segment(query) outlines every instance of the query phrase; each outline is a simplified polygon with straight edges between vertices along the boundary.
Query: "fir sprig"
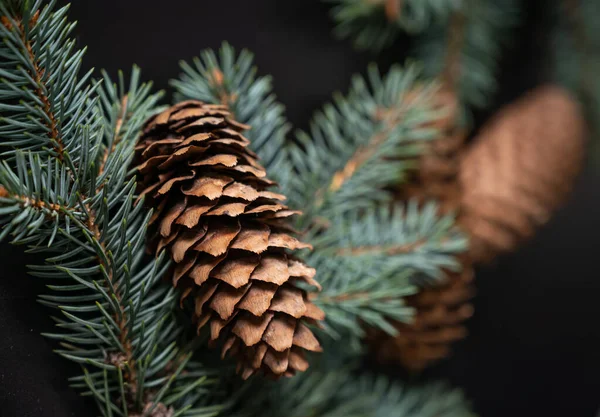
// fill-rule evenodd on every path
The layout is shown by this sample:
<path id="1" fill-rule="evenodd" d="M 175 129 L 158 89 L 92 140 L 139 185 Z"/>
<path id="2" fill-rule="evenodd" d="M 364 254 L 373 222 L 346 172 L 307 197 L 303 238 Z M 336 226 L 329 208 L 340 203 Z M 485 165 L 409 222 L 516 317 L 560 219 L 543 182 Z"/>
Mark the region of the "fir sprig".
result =
<path id="1" fill-rule="evenodd" d="M 457 10 L 444 21 L 432 25 L 415 39 L 412 53 L 423 62 L 426 75 L 432 77 L 447 78 L 448 69 L 452 72 L 452 88 L 456 91 L 461 103 L 468 108 L 481 108 L 489 105 L 497 88 L 497 71 L 502 50 L 512 39 L 511 34 L 519 21 L 519 3 L 515 0 L 463 0 L 461 9 Z"/>
<path id="2" fill-rule="evenodd" d="M 288 151 L 294 174 L 286 191 L 293 206 L 305 208 L 303 227 L 327 218 L 334 214 L 365 209 L 390 200 L 391 194 L 385 187 L 402 183 L 410 169 L 416 169 L 415 160 L 422 150 L 420 143 L 435 138 L 436 130 L 428 127 L 429 123 L 443 114 L 431 108 L 432 98 L 437 88 L 435 84 L 424 82 L 420 77 L 420 68 L 413 64 L 402 68 L 396 65 L 383 77 L 374 65 L 368 69 L 368 82 L 360 76 L 354 77 L 348 97 L 336 94 L 333 102 L 316 114 L 308 132 L 299 132 L 297 144 L 290 145 Z"/>
<path id="3" fill-rule="evenodd" d="M 397 333 L 389 321 L 411 322 L 414 312 L 403 304 L 404 297 L 414 294 L 423 284 L 443 280 L 446 272 L 460 270 L 460 265 L 454 257 L 467 249 L 467 239 L 455 228 L 453 215 L 440 217 L 437 213 L 437 205 L 430 203 L 421 208 L 411 202 L 406 208 L 399 206 L 392 209 L 385 207 L 363 213 L 355 213 L 334 218 L 329 228 L 312 239 L 315 250 L 308 258 L 321 274 L 320 279 L 324 290 L 315 296 L 315 301 L 326 313 L 327 323 L 333 337 L 338 337 L 342 334 L 359 339 L 363 337 L 362 322 L 391 334 Z"/>
<path id="4" fill-rule="evenodd" d="M 352 38 L 356 47 L 361 50 L 366 49 L 378 51 L 393 43 L 403 31 L 413 34 L 419 33 L 427 29 L 430 25 L 446 20 L 451 13 L 459 9 L 465 0 L 327 0 L 323 1 L 334 4 L 331 10 L 332 17 L 336 23 L 335 34 L 341 38 Z"/>
<path id="5" fill-rule="evenodd" d="M 54 11 L 55 0 L 41 9 L 42 0 L 38 0 L 29 6 L 27 1 L 13 8 L 18 10 L 13 13 L 6 4 L 0 2 L 0 13 L 2 17 L 0 32 L 2 39 L 0 46 L 0 93 L 2 100 L 0 107 L 0 133 L 3 137 L 4 157 L 14 156 L 15 149 L 26 150 L 51 154 L 61 160 L 68 151 L 74 164 L 78 164 L 81 153 L 76 131 L 91 115 L 95 108 L 92 96 L 96 85 L 89 83 L 91 70 L 79 78 L 79 71 L 85 50 L 75 50 L 75 40 L 68 38 L 76 24 L 67 21 L 68 6 Z"/>
<path id="6" fill-rule="evenodd" d="M 210 103 L 227 104 L 238 121 L 253 127 L 245 134 L 251 142 L 251 148 L 260 155 L 262 163 L 269 173 L 273 173 L 276 180 L 282 181 L 283 157 L 281 150 L 290 127 L 284 115 L 284 106 L 278 102 L 273 92 L 272 80 L 271 76 L 257 76 L 257 69 L 254 65 L 253 55 L 246 49 L 237 54 L 234 48 L 225 42 L 217 53 L 212 50 L 203 50 L 199 56 L 193 59 L 191 64 L 184 61 L 180 62 L 182 73 L 179 79 L 172 80 L 171 84 L 176 90 L 175 101 L 192 99 Z"/>
<path id="7" fill-rule="evenodd" d="M 421 387 L 408 387 L 398 383 L 394 383 L 384 376 L 376 376 L 351 372 L 348 368 L 324 368 L 328 371 L 310 371 L 293 379 L 271 384 L 260 385 L 257 390 L 266 391 L 269 395 L 257 395 L 247 394 L 242 402 L 242 411 L 232 414 L 236 417 L 244 417 L 252 415 L 243 410 L 256 409 L 263 410 L 260 416 L 265 417 L 285 415 L 292 417 L 312 416 L 335 417 L 475 417 L 460 391 L 449 389 L 446 385 L 439 383 Z"/>
<path id="8" fill-rule="evenodd" d="M 496 89 L 496 74 L 501 51 L 511 38 L 511 32 L 519 21 L 519 8 L 516 0 L 418 0 L 414 1 L 380 0 L 376 1 L 354 0 L 325 0 L 336 4 L 330 11 L 337 25 L 334 32 L 342 37 L 352 37 L 357 48 L 378 51 L 391 44 L 404 32 L 415 37 L 412 54 L 424 63 L 425 73 L 428 77 L 445 78 L 450 59 L 456 81 L 456 90 L 463 104 L 469 107 L 483 107 L 489 104 Z"/>
<path id="9" fill-rule="evenodd" d="M 68 55 L 74 43 L 64 36 L 73 28 L 65 19 L 66 9 L 53 10 L 53 3 L 41 9 L 38 1 L 33 6 L 24 3 L 15 9 L 2 8 L 4 29 L 14 35 L 2 44 L 18 62 L 10 61 L 6 68 L 17 69 L 8 83 L 9 88 L 19 85 L 24 93 L 21 98 L 10 92 L 2 96 L 4 102 L 19 103 L 5 108 L 3 139 L 9 157 L 0 168 L 0 222 L 3 226 L 2 237 L 12 236 L 12 243 L 28 244 L 30 252 L 46 254 L 45 264 L 30 266 L 32 274 L 47 280 L 51 293 L 40 297 L 40 302 L 60 312 L 55 319 L 58 330 L 45 336 L 59 341 L 58 354 L 81 365 L 84 374 L 71 380 L 73 385 L 94 398 L 103 416 L 150 415 L 158 408 L 172 409 L 180 415 L 191 416 L 214 412 L 216 408 L 205 408 L 206 392 L 188 388 L 213 385 L 215 381 L 178 346 L 177 338 L 181 331 L 173 314 L 178 302 L 176 291 L 160 279 L 168 266 L 162 256 L 148 262 L 145 255 L 145 233 L 150 214 L 137 199 L 135 181 L 128 173 L 137 135 L 142 124 L 155 109 L 160 95 L 151 93 L 151 84 L 139 84 L 139 69 L 134 69 L 128 88 L 121 73 L 118 86 L 106 79 L 95 97 L 90 83 L 74 81 L 81 61 L 81 54 Z M 63 76 L 72 83 L 63 86 Z M 36 58 L 41 49 L 43 58 Z M 64 33 L 56 38 L 55 31 Z M 77 103 L 80 109 L 71 109 Z"/>

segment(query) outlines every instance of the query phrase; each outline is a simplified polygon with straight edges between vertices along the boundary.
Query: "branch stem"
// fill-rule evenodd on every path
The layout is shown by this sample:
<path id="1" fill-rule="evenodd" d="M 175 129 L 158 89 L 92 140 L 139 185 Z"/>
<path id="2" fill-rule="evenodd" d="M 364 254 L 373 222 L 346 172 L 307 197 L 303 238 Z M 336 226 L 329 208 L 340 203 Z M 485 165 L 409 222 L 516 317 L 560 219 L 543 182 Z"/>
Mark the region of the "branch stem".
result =
<path id="1" fill-rule="evenodd" d="M 348 248 L 341 248 L 335 252 L 337 256 L 356 256 L 380 253 L 388 256 L 392 256 L 409 253 L 415 251 L 427 243 L 426 239 L 421 239 L 414 242 L 398 245 L 389 246 L 383 245 L 363 246 Z"/>
<path id="2" fill-rule="evenodd" d="M 45 69 L 39 65 L 39 59 L 35 56 L 31 42 L 28 38 L 22 20 L 22 15 L 17 18 L 17 30 L 27 56 L 33 69 L 33 73 L 30 74 L 36 85 L 35 94 L 42 104 L 42 110 L 46 116 L 45 125 L 49 128 L 48 135 L 51 141 L 52 146 L 60 161 L 64 160 L 65 146 L 63 140 L 60 136 L 57 119 L 52 109 L 52 105 L 44 82 Z M 36 24 L 39 14 L 39 10 L 30 20 L 29 25 L 32 26 Z M 8 24 L 3 22 L 5 26 Z"/>

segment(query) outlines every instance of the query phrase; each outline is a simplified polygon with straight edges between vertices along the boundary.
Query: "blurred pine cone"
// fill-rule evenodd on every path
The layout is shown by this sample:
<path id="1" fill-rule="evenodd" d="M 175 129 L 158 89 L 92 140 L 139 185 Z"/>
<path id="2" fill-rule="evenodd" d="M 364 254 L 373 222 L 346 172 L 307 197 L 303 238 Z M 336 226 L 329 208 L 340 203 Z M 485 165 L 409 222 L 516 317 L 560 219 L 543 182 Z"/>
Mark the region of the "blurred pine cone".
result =
<path id="1" fill-rule="evenodd" d="M 474 296 L 473 272 L 472 268 L 465 268 L 463 272 L 448 274 L 446 280 L 439 286 L 424 288 L 417 294 L 407 298 L 407 304 L 416 310 L 415 321 L 411 323 L 394 323 L 398 334 L 393 337 L 381 334 L 371 336 L 370 343 L 378 361 L 383 364 L 398 364 L 407 370 L 413 372 L 419 372 L 450 354 L 453 343 L 464 338 L 468 334 L 463 322 L 471 317 L 474 310 L 469 301 Z"/>
<path id="2" fill-rule="evenodd" d="M 585 122 L 579 104 L 563 88 L 543 85 L 500 111 L 482 130 L 476 138 L 473 146 L 465 153 L 460 166 L 461 210 L 460 225 L 470 236 L 470 255 L 475 262 L 488 262 L 501 253 L 514 250 L 519 243 L 532 236 L 537 227 L 545 223 L 553 212 L 566 198 L 582 165 L 585 147 Z"/>
<path id="3" fill-rule="evenodd" d="M 566 197 L 582 164 L 585 146 L 585 124 L 579 104 L 563 89 L 553 86 L 544 86 L 537 89 L 504 109 L 485 126 L 469 148 L 463 150 L 465 135 L 454 127 L 456 103 L 448 93 L 441 90 L 437 105 L 449 108 L 449 118 L 441 119 L 436 126 L 441 131 L 441 137 L 433 142 L 421 158 L 415 182 L 408 187 L 408 192 L 402 194 L 402 198 L 435 199 L 441 203 L 441 212 L 456 211 L 459 225 L 470 237 L 469 254 L 462 259 L 464 273 L 450 276 L 441 288 L 425 288 L 420 294 L 410 298 L 407 302 L 416 309 L 415 324 L 396 324 L 400 334 L 394 338 L 378 336 L 372 344 L 382 362 L 398 362 L 409 370 L 418 371 L 448 354 L 452 342 L 465 336 L 466 332 L 461 322 L 472 314 L 474 308 L 467 302 L 474 292 L 471 280 L 473 263 L 488 262 L 501 253 L 515 249 L 518 244 L 533 234 L 537 227 L 546 222 L 552 213 Z M 451 298 L 456 304 L 446 304 Z"/>
<path id="4" fill-rule="evenodd" d="M 433 103 L 434 109 L 445 114 L 444 116 L 431 122 L 427 127 L 436 128 L 439 132 L 439 136 L 433 140 L 424 144 L 425 148 L 418 160 L 418 166 L 410 183 L 399 190 L 398 198 L 402 200 L 416 199 L 420 201 L 435 200 L 440 203 L 440 212 L 444 213 L 455 210 L 460 202 L 458 177 L 460 166 L 460 158 L 467 138 L 466 131 L 457 124 L 459 109 L 457 98 L 454 92 L 446 88 L 442 88 L 436 93 Z"/>
<path id="5" fill-rule="evenodd" d="M 399 335 L 392 337 L 382 332 L 369 332 L 368 341 L 376 357 L 381 363 L 398 364 L 410 371 L 418 372 L 450 354 L 452 343 L 465 337 L 467 331 L 462 323 L 473 314 L 473 307 L 469 302 L 474 292 L 472 263 L 468 258 L 462 257 L 462 273 L 447 273 L 445 280 L 437 285 L 421 289 L 420 293 L 407 299 L 407 303 L 415 309 L 415 321 L 411 323 L 394 323 Z M 439 137 L 425 144 L 425 148 L 418 160 L 418 169 L 414 172 L 412 181 L 398 190 L 397 199 L 402 201 L 416 199 L 421 202 L 433 200 L 439 203 L 439 213 L 458 212 L 460 201 L 460 185 L 458 179 L 460 167 L 460 160 L 467 136 L 466 131 L 458 126 L 457 122 L 459 109 L 456 96 L 449 88 L 442 88 L 434 95 L 434 109 L 445 115 L 426 126 L 439 130 Z"/>
<path id="6" fill-rule="evenodd" d="M 255 154 L 247 148 L 249 142 L 241 133 L 250 127 L 235 122 L 225 106 L 205 104 L 197 101 L 187 101 L 178 104 L 153 117 L 147 122 L 136 150 L 137 154 L 141 193 L 155 211 L 150 223 L 156 232 L 152 243 L 157 252 L 166 247 L 174 262 L 173 284 L 183 289 L 183 298 L 190 296 L 195 300 L 195 319 L 198 329 L 209 323 L 211 341 L 223 341 L 223 355 L 230 351 L 238 357 L 238 370 L 245 379 L 260 369 L 272 376 L 292 375 L 309 367 L 303 350 L 319 351 L 321 346 L 305 323 L 323 320 L 324 313 L 308 300 L 306 292 L 295 285 L 299 280 L 318 287 L 314 279 L 315 271 L 287 252 L 309 247 L 292 236 L 287 217 L 298 213 L 282 205 L 285 196 L 266 190 L 275 184 L 268 179 Z"/>

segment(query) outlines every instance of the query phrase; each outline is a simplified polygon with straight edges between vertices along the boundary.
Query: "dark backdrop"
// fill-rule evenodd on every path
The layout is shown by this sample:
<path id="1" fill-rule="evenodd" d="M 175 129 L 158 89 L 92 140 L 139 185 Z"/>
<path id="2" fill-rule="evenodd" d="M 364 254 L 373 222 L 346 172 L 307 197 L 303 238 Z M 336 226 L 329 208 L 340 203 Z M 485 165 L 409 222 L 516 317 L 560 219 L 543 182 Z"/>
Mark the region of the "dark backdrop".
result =
<path id="1" fill-rule="evenodd" d="M 456 348 L 455 356 L 429 372 L 463 388 L 482 417 L 506 417 L 557 416 L 592 417 L 600 404 L 597 377 L 600 372 L 600 333 L 596 322 L 600 315 L 596 236 L 600 228 L 600 176 L 588 168 L 578 183 L 571 201 L 531 242 L 517 254 L 500 259 L 495 266 L 479 271 L 475 316 L 469 323 L 471 336 Z M 332 24 L 327 15 L 328 8 L 318 0 L 236 0 L 222 1 L 78 0 L 72 6 L 70 17 L 80 22 L 75 32 L 80 44 L 89 46 L 84 67 L 106 68 L 113 75 L 118 68 L 128 69 L 134 62 L 142 67 L 144 76 L 155 81 L 158 87 L 167 88 L 167 80 L 178 75 L 178 59 L 190 59 L 205 47 L 218 47 L 223 39 L 238 47 L 247 47 L 255 52 L 260 72 L 274 75 L 276 93 L 287 107 L 289 119 L 298 127 L 306 126 L 310 116 L 335 90 L 345 90 L 353 73 L 363 71 L 368 61 L 377 60 L 384 68 L 404 55 L 401 45 L 378 56 L 355 52 L 349 42 L 335 41 L 331 35 Z M 26 275 L 25 264 L 36 260 L 25 256 L 20 248 L 1 245 L 0 277 L 0 415 L 8 417 L 95 416 L 95 404 L 76 395 L 67 386 L 66 377 L 76 373 L 76 367 L 52 353 L 53 344 L 39 334 L 53 329 L 47 310 L 36 302 L 35 296 L 44 290 L 41 282 Z M 513 47 L 506 51 L 502 66 L 501 87 L 496 107 L 547 78 L 543 59 L 548 50 L 545 1 L 529 1 L 525 21 Z"/>

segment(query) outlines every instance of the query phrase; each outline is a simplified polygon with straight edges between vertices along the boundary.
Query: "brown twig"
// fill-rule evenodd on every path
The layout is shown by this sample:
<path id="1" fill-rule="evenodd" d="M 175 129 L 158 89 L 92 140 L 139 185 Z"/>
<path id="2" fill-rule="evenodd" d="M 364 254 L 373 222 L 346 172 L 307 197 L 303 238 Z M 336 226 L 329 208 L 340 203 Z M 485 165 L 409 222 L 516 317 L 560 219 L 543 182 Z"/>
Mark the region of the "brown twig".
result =
<path id="1" fill-rule="evenodd" d="M 329 191 L 338 191 L 348 179 L 352 177 L 357 170 L 375 153 L 378 146 L 385 140 L 388 135 L 389 131 L 385 131 L 373 136 L 366 146 L 360 146 L 343 168 L 335 173 L 329 186 Z"/>
<path id="2" fill-rule="evenodd" d="M 217 89 L 219 97 L 221 104 L 226 105 L 229 107 L 237 100 L 237 94 L 230 94 L 227 90 L 224 85 L 224 74 L 217 68 L 213 68 L 212 73 L 212 82 L 213 86 Z"/>
<path id="3" fill-rule="evenodd" d="M 133 356 L 133 348 L 132 343 L 127 326 L 127 315 L 123 305 L 123 299 L 114 280 L 114 266 L 107 264 L 101 257 L 97 257 L 97 261 L 106 271 L 108 281 L 106 288 L 112 296 L 116 299 L 119 310 L 113 316 L 119 330 L 119 341 L 124 349 L 120 365 L 127 364 L 129 370 L 124 372 L 124 377 L 128 384 L 130 392 L 136 393 L 138 389 L 137 373 L 135 369 L 135 359 Z M 115 151 L 122 138 L 121 131 L 122 127 L 127 115 L 128 95 L 124 95 L 121 100 L 121 108 L 114 127 L 112 145 L 105 149 L 101 164 L 99 168 L 99 173 L 104 172 L 106 164 L 110 155 Z M 80 204 L 84 205 L 89 216 L 87 220 L 87 226 L 101 247 L 103 251 L 106 251 L 106 246 L 100 229 L 96 220 L 96 214 L 90 206 L 84 203 L 85 198 L 81 198 Z M 105 184 L 101 183 L 95 193 L 100 192 Z"/>
<path id="4" fill-rule="evenodd" d="M 19 202 L 22 207 L 32 207 L 40 210 L 45 209 L 51 210 L 57 212 L 72 210 L 72 209 L 58 204 L 48 203 L 25 196 L 17 195 L 10 194 L 4 186 L 0 185 L 0 197 L 5 198 L 11 198 Z"/>
<path id="5" fill-rule="evenodd" d="M 332 303 L 337 303 L 345 301 L 354 300 L 364 298 L 368 298 L 370 293 L 363 291 L 355 293 L 344 293 L 339 295 L 333 296 L 318 296 L 319 301 L 323 302 Z"/>
<path id="6" fill-rule="evenodd" d="M 53 143 L 53 147 L 57 154 L 59 160 L 63 161 L 64 155 L 64 144 L 63 140 L 60 136 L 57 120 L 53 112 L 49 98 L 44 87 L 44 81 L 45 69 L 40 66 L 38 60 L 33 51 L 32 45 L 26 34 L 24 26 L 21 20 L 17 19 L 17 30 L 24 46 L 27 56 L 33 67 L 33 74 L 30 70 L 30 75 L 37 86 L 35 93 L 42 104 L 42 110 L 46 117 L 45 123 L 49 130 L 48 135 Z M 13 26 L 7 18 L 3 16 L 2 23 L 10 30 L 14 29 Z M 36 24 L 39 14 L 39 10 L 30 20 L 29 25 L 32 26 Z"/>
<path id="7" fill-rule="evenodd" d="M 568 16 L 569 21 L 575 42 L 575 47 L 579 56 L 579 64 L 581 73 L 579 79 L 579 84 L 577 88 L 579 94 L 586 99 L 589 99 L 590 92 L 594 90 L 596 77 L 590 65 L 586 65 L 586 56 L 590 51 L 591 41 L 585 29 L 584 20 L 581 9 L 582 5 L 580 0 L 564 0 L 564 7 Z"/>
<path id="8" fill-rule="evenodd" d="M 342 169 L 336 172 L 333 176 L 328 188 L 329 191 L 337 191 L 344 185 L 365 162 L 375 154 L 378 148 L 389 136 L 389 135 L 399 123 L 401 119 L 401 115 L 395 118 L 388 118 L 389 122 L 386 124 L 384 129 L 371 137 L 367 144 L 358 148 Z M 316 195 L 322 197 L 324 193 L 324 188 L 317 191 Z"/>
<path id="9" fill-rule="evenodd" d="M 335 252 L 337 256 L 357 256 L 375 253 L 382 253 L 389 256 L 393 256 L 412 252 L 425 245 L 427 241 L 426 239 L 420 239 L 415 242 L 399 245 L 387 246 L 383 245 L 363 246 L 348 248 L 341 248 Z"/>
<path id="10" fill-rule="evenodd" d="M 444 67 L 440 77 L 444 85 L 454 91 L 456 91 L 462 69 L 461 60 L 462 49 L 466 38 L 466 33 L 467 17 L 463 11 L 456 11 L 451 15 L 448 33 L 448 42 L 446 52 Z"/>
<path id="11" fill-rule="evenodd" d="M 119 331 L 119 343 L 123 346 L 124 350 L 123 354 L 128 368 L 124 373 L 124 379 L 127 381 L 130 392 L 136 393 L 138 389 L 137 373 L 135 367 L 135 360 L 133 356 L 133 348 L 132 343 L 127 326 L 127 314 L 123 306 L 122 296 L 118 290 L 118 285 L 113 281 L 114 277 L 114 269 L 113 265 L 107 264 L 101 257 L 97 257 L 97 261 L 106 271 L 108 281 L 106 287 L 110 294 L 116 299 L 119 310 L 113 316 L 118 327 Z M 104 252 L 106 252 L 106 247 L 99 227 L 96 220 L 96 216 L 93 210 L 86 204 L 86 209 L 89 214 L 87 222 L 87 226 L 101 247 Z"/>
<path id="12" fill-rule="evenodd" d="M 384 9 L 385 7 L 385 13 L 387 18 L 389 22 L 393 23 L 397 20 L 400 15 L 403 4 L 403 0 L 384 0 L 385 2 Z"/>
<path id="13" fill-rule="evenodd" d="M 113 142 L 110 148 L 106 148 L 104 152 L 102 160 L 98 171 L 99 175 L 103 173 L 109 156 L 111 154 L 115 151 L 117 146 L 120 142 L 122 138 L 120 134 L 123 122 L 125 118 L 127 110 L 128 99 L 128 95 L 125 95 L 121 100 L 121 109 L 119 115 L 115 124 L 115 128 L 113 134 Z"/>

